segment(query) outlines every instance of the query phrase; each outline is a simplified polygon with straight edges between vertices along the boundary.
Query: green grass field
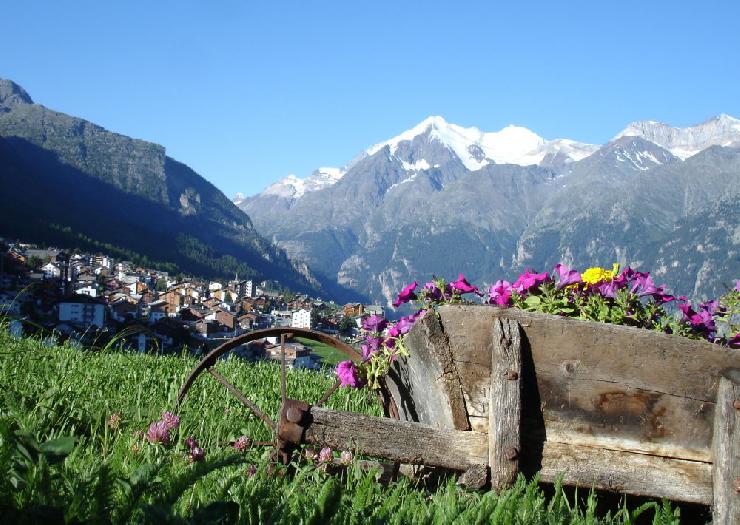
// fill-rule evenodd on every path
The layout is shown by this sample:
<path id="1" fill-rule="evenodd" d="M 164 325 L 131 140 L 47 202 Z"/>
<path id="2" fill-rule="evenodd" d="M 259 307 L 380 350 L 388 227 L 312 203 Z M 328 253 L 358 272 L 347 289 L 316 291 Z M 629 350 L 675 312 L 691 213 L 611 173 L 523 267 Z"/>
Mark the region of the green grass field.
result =
<path id="1" fill-rule="evenodd" d="M 454 478 L 431 491 L 404 479 L 384 486 L 375 481 L 375 472 L 363 472 L 356 464 L 331 475 L 313 463 L 298 461 L 293 475 L 274 470 L 260 448 L 238 453 L 229 443 L 244 433 L 258 439 L 269 438 L 264 426 L 209 376 L 200 377 L 180 411 L 181 425 L 169 446 L 149 443 L 136 434 L 173 407 L 179 386 L 196 361 L 185 357 L 161 357 L 115 352 L 84 352 L 64 347 L 49 347 L 30 339 L 13 339 L 0 329 L 0 515 L 5 523 L 232 523 L 524 523 L 633 523 L 638 519 L 654 523 L 677 523 L 677 510 L 668 505 L 648 504 L 634 510 L 619 506 L 597 512 L 596 496 L 582 493 L 576 498 L 557 487 L 547 498 L 538 484 L 520 478 L 515 487 L 500 494 L 468 492 L 455 486 Z M 270 363 L 251 364 L 233 360 L 218 363 L 221 373 L 270 414 L 277 412 L 279 401 L 279 367 Z M 292 397 L 313 401 L 333 380 L 325 375 L 303 371 L 290 371 L 287 385 Z M 380 410 L 365 392 L 339 389 L 328 402 L 330 408 L 378 414 Z M 184 440 L 194 436 L 205 450 L 205 461 L 193 463 L 188 460 Z M 117 429 L 107 424 L 112 414 L 121 415 Z"/>
<path id="2" fill-rule="evenodd" d="M 304 338 L 298 337 L 297 340 L 301 343 L 311 348 L 313 352 L 322 357 L 322 364 L 329 366 L 334 366 L 342 361 L 348 360 L 349 357 L 335 348 L 320 342 Z"/>

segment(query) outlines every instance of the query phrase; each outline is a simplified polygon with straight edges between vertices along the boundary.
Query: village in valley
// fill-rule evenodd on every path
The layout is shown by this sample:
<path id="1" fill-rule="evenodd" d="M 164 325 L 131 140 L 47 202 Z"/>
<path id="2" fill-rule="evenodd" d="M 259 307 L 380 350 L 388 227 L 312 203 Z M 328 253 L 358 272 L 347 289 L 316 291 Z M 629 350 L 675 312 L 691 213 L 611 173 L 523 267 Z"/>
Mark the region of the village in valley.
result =
<path id="1" fill-rule="evenodd" d="M 0 319 L 8 323 L 11 333 L 17 336 L 39 334 L 51 343 L 67 342 L 80 347 L 101 348 L 111 344 L 140 352 L 203 354 L 231 338 L 255 330 L 273 327 L 289 327 L 315 330 L 340 337 L 349 342 L 355 342 L 363 316 L 384 313 L 382 306 L 351 303 L 344 305 L 280 289 L 278 283 L 264 281 L 259 283 L 235 275 L 231 280 L 205 280 L 141 267 L 129 261 L 115 259 L 105 254 L 62 250 L 0 240 Z M 297 368 L 320 369 L 322 364 L 335 365 L 331 355 L 322 355 L 321 349 L 310 346 L 312 342 L 289 339 L 285 346 L 287 365 Z M 248 360 L 281 359 L 280 342 L 270 336 L 235 349 L 232 354 Z"/>

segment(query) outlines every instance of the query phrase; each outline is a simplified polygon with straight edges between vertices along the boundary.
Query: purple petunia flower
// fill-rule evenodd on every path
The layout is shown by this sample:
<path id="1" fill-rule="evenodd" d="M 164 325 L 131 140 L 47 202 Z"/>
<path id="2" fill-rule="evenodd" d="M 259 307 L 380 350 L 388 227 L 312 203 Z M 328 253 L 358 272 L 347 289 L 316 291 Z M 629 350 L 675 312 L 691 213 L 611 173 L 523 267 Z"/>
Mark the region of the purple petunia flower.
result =
<path id="1" fill-rule="evenodd" d="M 534 288 L 538 287 L 549 279 L 549 276 L 547 272 L 539 274 L 533 273 L 528 269 L 523 274 L 522 273 L 512 286 L 515 291 L 521 294 L 530 291 Z"/>
<path id="2" fill-rule="evenodd" d="M 389 329 L 388 334 L 391 337 L 395 338 L 405 334 L 409 332 L 415 323 L 418 318 L 417 316 L 418 313 L 407 316 L 403 317 Z"/>
<path id="3" fill-rule="evenodd" d="M 613 280 L 608 282 L 604 282 L 600 283 L 597 287 L 598 292 L 604 297 L 611 298 L 615 297 L 618 286 Z"/>
<path id="4" fill-rule="evenodd" d="M 180 422 L 180 418 L 176 415 L 175 415 L 168 411 L 167 411 L 162 414 L 162 420 L 169 430 L 173 430 L 179 427 Z"/>
<path id="5" fill-rule="evenodd" d="M 393 306 L 396 307 L 400 306 L 400 305 L 411 301 L 417 299 L 417 296 L 414 292 L 418 285 L 418 281 L 415 281 L 404 288 L 398 295 L 396 301 L 393 302 Z"/>
<path id="6" fill-rule="evenodd" d="M 740 333 L 736 333 L 732 338 L 730 338 L 728 342 L 728 346 L 733 349 L 740 349 Z"/>
<path id="7" fill-rule="evenodd" d="M 689 323 L 696 332 L 703 333 L 710 335 L 717 330 L 711 311 L 712 305 L 708 305 L 705 303 L 700 304 L 698 308 L 698 312 L 693 309 L 690 303 L 679 304 L 679 308 L 683 313 L 683 320 Z"/>
<path id="8" fill-rule="evenodd" d="M 432 301 L 430 302 L 438 301 L 442 299 L 442 291 L 435 282 L 427 282 L 423 287 L 420 293 L 421 297 L 426 301 Z"/>
<path id="9" fill-rule="evenodd" d="M 169 444 L 170 438 L 169 431 L 168 427 L 164 421 L 158 421 L 151 424 L 146 434 L 146 439 L 151 443 L 159 443 L 165 445 Z"/>
<path id="10" fill-rule="evenodd" d="M 383 340 L 382 338 L 369 335 L 365 337 L 365 342 L 361 346 L 361 352 L 363 360 L 367 360 L 375 353 L 379 350 L 382 344 Z"/>
<path id="11" fill-rule="evenodd" d="M 388 321 L 384 317 L 379 315 L 374 314 L 367 317 L 363 320 L 362 325 L 363 329 L 369 332 L 381 332 L 388 326 Z"/>
<path id="12" fill-rule="evenodd" d="M 734 291 L 740 292 L 740 279 L 737 279 L 736 282 L 735 286 Z"/>
<path id="13" fill-rule="evenodd" d="M 352 361 L 347 360 L 341 362 L 337 365 L 336 372 L 342 386 L 356 388 L 362 387 L 365 383 L 362 377 L 360 376 L 359 371 L 356 366 Z"/>
<path id="14" fill-rule="evenodd" d="M 558 278 L 557 289 L 561 289 L 566 286 L 574 284 L 581 283 L 582 281 L 580 273 L 578 271 L 571 269 L 564 265 L 559 263 L 554 266 L 554 270 Z"/>
<path id="15" fill-rule="evenodd" d="M 505 280 L 498 280 L 488 289 L 488 303 L 500 306 L 509 306 L 511 303 L 512 287 L 511 283 Z"/>
<path id="16" fill-rule="evenodd" d="M 469 283 L 466 279 L 463 274 L 459 274 L 457 280 L 449 284 L 453 292 L 457 294 L 478 293 L 478 288 Z"/>

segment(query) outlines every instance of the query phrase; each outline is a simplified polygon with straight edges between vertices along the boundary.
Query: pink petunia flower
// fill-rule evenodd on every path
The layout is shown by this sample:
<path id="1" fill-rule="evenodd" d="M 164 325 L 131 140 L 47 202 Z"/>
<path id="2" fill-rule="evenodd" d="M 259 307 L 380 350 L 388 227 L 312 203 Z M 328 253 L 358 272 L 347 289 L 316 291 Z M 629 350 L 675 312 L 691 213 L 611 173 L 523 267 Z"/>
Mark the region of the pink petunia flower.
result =
<path id="1" fill-rule="evenodd" d="M 475 293 L 479 292 L 478 288 L 469 283 L 463 274 L 459 274 L 457 280 L 449 284 L 454 293 L 458 294 Z"/>
<path id="2" fill-rule="evenodd" d="M 519 277 L 512 286 L 514 290 L 521 294 L 532 290 L 533 289 L 538 287 L 549 279 L 549 275 L 547 272 L 539 274 L 533 273 L 528 269 L 523 273 Z"/>
<path id="3" fill-rule="evenodd" d="M 403 288 L 401 292 L 398 295 L 396 301 L 392 302 L 394 307 L 398 307 L 402 304 L 407 303 L 418 298 L 414 292 L 418 285 L 418 281 L 414 281 L 414 282 Z"/>
<path id="4" fill-rule="evenodd" d="M 510 306 L 511 304 L 512 286 L 510 282 L 503 280 L 498 280 L 488 289 L 488 303 L 500 306 Z"/>
<path id="5" fill-rule="evenodd" d="M 347 361 L 343 361 L 338 364 L 336 369 L 336 373 L 340 381 L 341 386 L 356 388 L 364 387 L 365 381 L 361 376 L 357 367 L 352 361 L 348 360 Z"/>

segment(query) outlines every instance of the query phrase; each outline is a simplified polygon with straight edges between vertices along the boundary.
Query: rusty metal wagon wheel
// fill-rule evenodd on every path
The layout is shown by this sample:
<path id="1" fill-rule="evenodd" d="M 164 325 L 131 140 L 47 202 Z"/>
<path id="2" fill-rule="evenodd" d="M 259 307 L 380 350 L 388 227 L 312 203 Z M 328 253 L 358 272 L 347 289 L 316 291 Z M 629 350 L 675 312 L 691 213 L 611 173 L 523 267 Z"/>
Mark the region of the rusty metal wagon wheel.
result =
<path id="1" fill-rule="evenodd" d="M 325 391 L 315 403 L 311 404 L 305 401 L 292 399 L 287 396 L 287 385 L 285 351 L 286 336 L 297 336 L 327 344 L 354 360 L 362 359 L 360 354 L 351 346 L 340 340 L 323 333 L 305 329 L 282 327 L 254 331 L 231 339 L 210 352 L 199 362 L 186 379 L 179 392 L 177 402 L 178 409 L 198 377 L 204 372 L 208 373 L 226 388 L 240 403 L 246 407 L 273 432 L 274 437 L 272 441 L 252 442 L 251 446 L 274 446 L 278 461 L 284 464 L 289 463 L 292 453 L 302 442 L 304 431 L 311 421 L 310 408 L 322 406 L 339 387 L 341 382 L 337 379 L 333 385 Z M 280 383 L 281 407 L 276 422 L 214 368 L 220 357 L 243 344 L 263 338 L 280 336 L 281 346 L 281 378 Z M 383 381 L 378 396 L 385 416 L 398 419 L 398 412 L 394 399 Z"/>

